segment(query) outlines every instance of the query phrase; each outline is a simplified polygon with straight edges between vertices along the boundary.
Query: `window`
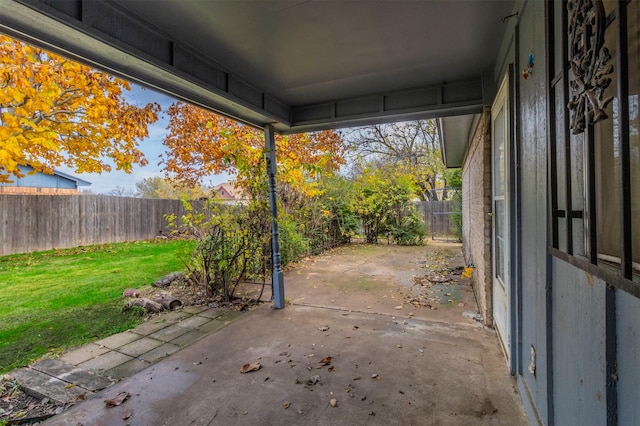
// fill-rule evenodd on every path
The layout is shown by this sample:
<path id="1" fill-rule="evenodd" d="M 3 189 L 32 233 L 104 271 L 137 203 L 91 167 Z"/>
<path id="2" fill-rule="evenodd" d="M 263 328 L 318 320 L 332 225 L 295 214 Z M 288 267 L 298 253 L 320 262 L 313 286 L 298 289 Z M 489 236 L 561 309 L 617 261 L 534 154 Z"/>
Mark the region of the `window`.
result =
<path id="1" fill-rule="evenodd" d="M 640 126 L 639 108 L 640 82 L 640 47 L 638 42 L 640 31 L 640 13 L 638 1 L 571 1 L 549 3 L 547 8 L 549 117 L 549 158 L 551 253 L 600 275 L 612 284 L 640 295 Z"/>

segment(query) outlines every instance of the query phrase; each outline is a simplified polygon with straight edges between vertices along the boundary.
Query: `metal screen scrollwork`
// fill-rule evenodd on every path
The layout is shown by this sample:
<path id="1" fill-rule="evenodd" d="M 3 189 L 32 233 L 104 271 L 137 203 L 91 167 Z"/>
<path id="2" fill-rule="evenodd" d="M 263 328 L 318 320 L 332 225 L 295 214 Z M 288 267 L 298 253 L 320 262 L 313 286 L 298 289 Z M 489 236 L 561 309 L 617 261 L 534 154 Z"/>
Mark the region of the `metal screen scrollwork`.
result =
<path id="1" fill-rule="evenodd" d="M 591 125 L 608 118 L 605 109 L 613 97 L 604 98 L 604 91 L 610 84 L 612 79 L 607 76 L 613 72 L 613 65 L 607 63 L 611 60 L 610 52 L 604 45 L 604 37 L 606 26 L 606 18 L 602 0 L 570 0 L 567 4 L 569 15 L 569 49 L 571 69 L 574 77 L 570 84 L 571 92 L 571 98 L 567 106 L 572 113 L 570 126 L 573 134 L 583 133 L 587 125 Z"/>

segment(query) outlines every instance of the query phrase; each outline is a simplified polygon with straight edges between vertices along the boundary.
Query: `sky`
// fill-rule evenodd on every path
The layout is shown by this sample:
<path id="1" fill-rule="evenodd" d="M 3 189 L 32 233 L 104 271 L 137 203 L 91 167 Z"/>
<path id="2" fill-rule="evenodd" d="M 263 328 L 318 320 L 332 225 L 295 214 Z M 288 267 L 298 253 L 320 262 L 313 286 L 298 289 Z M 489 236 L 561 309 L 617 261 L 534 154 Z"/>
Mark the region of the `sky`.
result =
<path id="1" fill-rule="evenodd" d="M 157 176 L 163 176 L 158 156 L 165 151 L 162 141 L 168 132 L 167 127 L 170 119 L 165 112 L 175 100 L 169 97 L 149 89 L 145 89 L 131 83 L 131 91 L 124 94 L 131 104 L 142 107 L 150 102 L 159 103 L 162 109 L 158 116 L 158 121 L 148 127 L 149 136 L 140 142 L 139 148 L 150 163 L 143 167 L 135 165 L 131 174 L 115 170 L 109 173 L 105 172 L 101 174 L 93 173 L 77 173 L 72 169 L 60 166 L 57 170 L 67 173 L 92 183 L 87 187 L 81 187 L 80 189 L 90 189 L 93 194 L 108 194 L 117 188 L 122 188 L 127 191 L 135 192 L 137 183 L 146 178 Z M 210 176 L 203 184 L 210 186 L 227 181 L 231 178 L 227 174 Z"/>

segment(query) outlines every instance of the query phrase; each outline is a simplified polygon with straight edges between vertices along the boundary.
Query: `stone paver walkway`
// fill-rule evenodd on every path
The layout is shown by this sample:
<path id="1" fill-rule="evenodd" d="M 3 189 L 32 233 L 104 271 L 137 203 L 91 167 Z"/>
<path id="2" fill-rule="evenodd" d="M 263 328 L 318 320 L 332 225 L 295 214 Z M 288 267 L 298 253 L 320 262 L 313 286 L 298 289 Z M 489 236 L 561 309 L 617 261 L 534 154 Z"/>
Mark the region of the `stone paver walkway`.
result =
<path id="1" fill-rule="evenodd" d="M 156 316 L 135 328 L 83 346 L 65 353 L 57 359 L 45 358 L 28 367 L 21 368 L 6 374 L 5 378 L 17 382 L 29 393 L 36 397 L 45 398 L 62 405 L 69 404 L 88 398 L 96 392 L 136 373 L 163 359 L 200 339 L 210 333 L 220 329 L 241 316 L 243 312 L 231 311 L 214 308 L 192 306 Z"/>

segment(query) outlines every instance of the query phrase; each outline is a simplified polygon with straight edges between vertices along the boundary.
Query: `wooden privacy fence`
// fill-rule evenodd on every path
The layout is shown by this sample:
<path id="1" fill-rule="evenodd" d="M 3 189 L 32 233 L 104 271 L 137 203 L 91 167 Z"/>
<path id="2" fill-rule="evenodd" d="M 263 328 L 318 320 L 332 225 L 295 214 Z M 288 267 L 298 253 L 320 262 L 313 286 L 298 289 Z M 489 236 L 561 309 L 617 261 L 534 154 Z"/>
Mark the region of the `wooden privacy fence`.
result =
<path id="1" fill-rule="evenodd" d="M 430 235 L 432 239 L 438 238 L 459 240 L 461 237 L 461 193 L 459 189 L 443 189 L 431 190 L 431 200 L 418 202 L 418 209 L 422 212 L 427 230 L 427 235 Z"/>
<path id="2" fill-rule="evenodd" d="M 173 213 L 179 217 L 185 213 L 180 200 L 144 199 L 98 195 L 26 195 L 0 194 L 0 255 L 31 252 L 96 244 L 152 239 L 167 232 L 167 223 L 163 215 Z"/>

